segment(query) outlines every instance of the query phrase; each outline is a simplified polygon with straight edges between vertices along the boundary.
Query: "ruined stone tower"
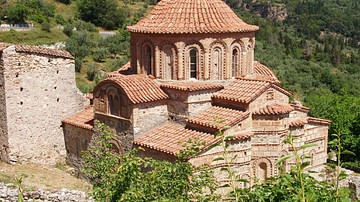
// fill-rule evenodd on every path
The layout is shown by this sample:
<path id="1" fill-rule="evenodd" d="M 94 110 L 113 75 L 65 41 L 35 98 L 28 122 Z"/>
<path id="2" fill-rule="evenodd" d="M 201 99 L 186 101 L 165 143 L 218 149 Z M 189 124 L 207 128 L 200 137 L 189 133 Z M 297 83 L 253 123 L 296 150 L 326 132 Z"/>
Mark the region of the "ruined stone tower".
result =
<path id="1" fill-rule="evenodd" d="M 73 58 L 68 52 L 40 47 L 20 45 L 0 44 L 0 155 L 1 159 L 9 162 L 22 161 L 28 161 L 46 164 L 54 164 L 66 154 L 62 132 L 61 123 L 62 119 L 83 109 L 85 100 L 76 87 L 75 83 L 74 64 Z"/>

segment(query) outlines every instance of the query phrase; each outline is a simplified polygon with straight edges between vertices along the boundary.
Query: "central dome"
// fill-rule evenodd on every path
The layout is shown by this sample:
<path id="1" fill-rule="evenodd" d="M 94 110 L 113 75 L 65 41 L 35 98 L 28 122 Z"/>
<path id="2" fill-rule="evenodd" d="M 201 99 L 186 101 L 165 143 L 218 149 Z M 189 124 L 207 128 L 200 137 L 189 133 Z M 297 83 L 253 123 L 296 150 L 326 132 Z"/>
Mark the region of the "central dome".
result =
<path id="1" fill-rule="evenodd" d="M 250 32 L 259 30 L 258 26 L 246 24 L 234 13 L 228 5 L 221 0 L 161 0 L 147 16 L 140 20 L 137 24 L 127 27 L 130 32 L 150 33 L 169 34 L 201 33 L 220 33 L 243 32 Z"/>

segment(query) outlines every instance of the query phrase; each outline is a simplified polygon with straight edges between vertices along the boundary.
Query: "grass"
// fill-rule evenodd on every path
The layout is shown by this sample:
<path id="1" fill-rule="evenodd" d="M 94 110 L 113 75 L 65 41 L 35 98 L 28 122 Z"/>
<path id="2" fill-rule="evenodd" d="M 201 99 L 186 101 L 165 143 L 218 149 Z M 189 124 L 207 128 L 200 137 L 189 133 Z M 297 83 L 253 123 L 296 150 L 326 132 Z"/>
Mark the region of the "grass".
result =
<path id="1" fill-rule="evenodd" d="M 48 44 L 52 44 L 57 42 L 61 42 L 66 41 L 67 37 L 60 29 L 56 28 L 52 28 L 50 32 L 43 31 L 37 28 L 35 28 L 35 29 L 27 31 L 17 31 L 13 30 L 7 31 L 0 31 L 0 41 L 3 42 L 15 44 L 26 44 L 35 45 Z"/>

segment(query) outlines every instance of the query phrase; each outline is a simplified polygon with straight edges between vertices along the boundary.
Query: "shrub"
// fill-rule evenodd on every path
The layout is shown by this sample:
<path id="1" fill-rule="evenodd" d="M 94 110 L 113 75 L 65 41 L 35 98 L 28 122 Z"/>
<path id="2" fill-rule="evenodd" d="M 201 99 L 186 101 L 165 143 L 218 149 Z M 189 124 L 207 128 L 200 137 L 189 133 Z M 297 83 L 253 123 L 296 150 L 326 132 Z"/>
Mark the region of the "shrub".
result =
<path id="1" fill-rule="evenodd" d="M 48 32 L 50 32 L 51 25 L 49 25 L 51 24 L 47 22 L 43 22 L 41 25 L 41 30 Z"/>
<path id="2" fill-rule="evenodd" d="M 98 65 L 95 63 L 90 63 L 88 69 L 87 74 L 87 78 L 89 81 L 93 81 L 96 75 L 97 73 L 98 75 L 99 70 Z"/>

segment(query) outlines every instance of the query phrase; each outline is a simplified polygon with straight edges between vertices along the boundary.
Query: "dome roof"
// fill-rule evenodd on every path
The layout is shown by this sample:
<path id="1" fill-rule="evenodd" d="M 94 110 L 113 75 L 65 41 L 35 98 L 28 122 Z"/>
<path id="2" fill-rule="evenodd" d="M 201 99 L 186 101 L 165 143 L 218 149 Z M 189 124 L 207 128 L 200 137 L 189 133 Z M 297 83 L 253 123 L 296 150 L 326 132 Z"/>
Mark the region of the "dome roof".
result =
<path id="1" fill-rule="evenodd" d="M 152 33 L 180 34 L 185 33 L 216 33 L 239 32 L 249 32 L 259 30 L 258 26 L 247 24 L 240 19 L 222 0 L 161 0 L 146 17 L 140 20 L 137 24 L 127 27 L 130 32 Z"/>

